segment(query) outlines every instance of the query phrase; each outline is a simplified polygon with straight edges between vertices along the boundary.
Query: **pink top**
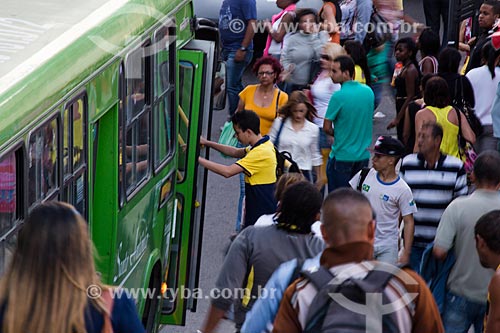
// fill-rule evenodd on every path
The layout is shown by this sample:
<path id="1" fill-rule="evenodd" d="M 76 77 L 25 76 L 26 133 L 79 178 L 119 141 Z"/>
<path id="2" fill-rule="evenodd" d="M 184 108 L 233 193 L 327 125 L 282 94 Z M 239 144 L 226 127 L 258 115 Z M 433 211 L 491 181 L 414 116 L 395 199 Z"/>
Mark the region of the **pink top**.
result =
<path id="1" fill-rule="evenodd" d="M 271 23 L 272 24 L 274 24 L 277 20 L 281 18 L 288 12 L 294 12 L 296 8 L 296 4 L 292 3 L 280 12 L 277 14 L 272 16 Z M 268 51 L 270 47 L 272 39 L 270 32 L 267 37 L 266 46 L 263 52 L 264 55 L 267 56 L 269 55 Z"/>

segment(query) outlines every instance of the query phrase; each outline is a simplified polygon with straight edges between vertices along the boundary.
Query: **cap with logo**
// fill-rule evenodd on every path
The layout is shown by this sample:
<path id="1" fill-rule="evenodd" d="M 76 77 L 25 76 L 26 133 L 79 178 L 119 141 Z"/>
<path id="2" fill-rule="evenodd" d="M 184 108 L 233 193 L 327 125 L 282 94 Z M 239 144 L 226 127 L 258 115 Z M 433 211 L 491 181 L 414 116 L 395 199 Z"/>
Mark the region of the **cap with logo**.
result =
<path id="1" fill-rule="evenodd" d="M 405 146 L 398 140 L 389 136 L 379 136 L 376 141 L 374 147 L 372 151 L 376 154 L 391 156 L 402 156 L 405 151 Z"/>

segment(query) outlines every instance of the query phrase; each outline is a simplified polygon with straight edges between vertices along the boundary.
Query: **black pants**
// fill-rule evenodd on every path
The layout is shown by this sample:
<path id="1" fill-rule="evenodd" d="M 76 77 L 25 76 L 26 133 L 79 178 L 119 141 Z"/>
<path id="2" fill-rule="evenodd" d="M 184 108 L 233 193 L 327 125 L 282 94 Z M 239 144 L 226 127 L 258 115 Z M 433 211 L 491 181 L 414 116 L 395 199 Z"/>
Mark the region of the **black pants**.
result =
<path id="1" fill-rule="evenodd" d="M 448 41 L 448 20 L 449 0 L 424 0 L 423 3 L 425 17 L 426 21 L 426 25 L 439 35 L 441 21 L 441 17 L 442 17 L 444 29 L 443 32 L 442 46 L 445 47 Z"/>

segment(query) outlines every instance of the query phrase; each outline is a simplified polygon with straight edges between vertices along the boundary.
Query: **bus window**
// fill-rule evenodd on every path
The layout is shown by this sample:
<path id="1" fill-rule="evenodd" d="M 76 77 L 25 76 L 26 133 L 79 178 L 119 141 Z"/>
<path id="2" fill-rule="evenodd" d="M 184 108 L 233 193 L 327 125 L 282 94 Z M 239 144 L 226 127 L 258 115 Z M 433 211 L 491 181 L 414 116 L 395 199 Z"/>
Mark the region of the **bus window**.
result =
<path id="1" fill-rule="evenodd" d="M 83 99 L 79 99 L 70 105 L 64 111 L 64 131 L 63 150 L 64 154 L 63 163 L 63 172 L 65 176 L 72 173 L 72 170 L 76 170 L 83 165 L 85 156 L 83 153 L 84 138 L 83 134 L 84 126 L 82 111 L 84 107 L 84 103 Z"/>
<path id="2" fill-rule="evenodd" d="M 28 202 L 30 206 L 34 203 L 45 199 L 56 190 L 58 184 L 57 155 L 57 119 L 54 119 L 31 134 L 29 141 L 28 156 L 29 162 L 28 185 L 29 183 Z"/>
<path id="3" fill-rule="evenodd" d="M 62 200 L 70 203 L 84 216 L 86 216 L 85 187 L 86 171 L 87 170 L 85 158 L 85 116 L 87 112 L 86 96 L 84 95 L 66 106 L 63 116 L 63 121 L 64 125 L 63 132 L 63 176 L 64 182 Z"/>
<path id="4" fill-rule="evenodd" d="M 189 132 L 189 120 L 191 116 L 192 102 L 194 75 L 194 65 L 185 61 L 181 61 L 179 67 L 180 86 L 179 93 L 179 106 L 178 110 L 179 114 L 179 138 L 178 179 L 181 183 L 184 179 L 188 156 L 186 152 L 187 143 Z"/>
<path id="5" fill-rule="evenodd" d="M 125 63 L 124 79 L 125 81 L 125 94 L 124 98 L 125 110 L 124 124 L 125 128 L 125 142 L 119 163 L 125 163 L 125 175 L 124 179 L 125 191 L 127 195 L 131 194 L 149 175 L 150 156 L 150 118 L 151 114 L 148 99 L 148 81 L 149 77 L 148 70 L 150 67 L 149 57 L 145 56 L 145 45 L 127 55 Z M 123 182 L 120 178 L 120 183 L 123 187 Z"/>
<path id="6" fill-rule="evenodd" d="M 153 136 L 154 144 L 154 165 L 156 170 L 161 165 L 172 152 L 173 115 L 174 109 L 174 73 L 173 69 L 175 65 L 175 35 L 173 30 L 163 26 L 163 28 L 155 32 L 155 47 L 154 86 L 154 93 L 153 114 L 154 118 L 153 127 L 154 132 Z"/>
<path id="7" fill-rule="evenodd" d="M 16 219 L 16 187 L 17 181 L 15 152 L 13 152 L 8 155 L 3 157 L 0 163 L 0 235 L 3 235 L 13 227 L 13 223 Z"/>
<path id="8" fill-rule="evenodd" d="M 19 222 L 20 216 L 18 216 L 19 209 L 18 200 L 21 200 L 23 196 L 18 191 L 22 186 L 21 182 L 22 166 L 17 164 L 17 158 L 22 156 L 21 149 L 10 153 L 4 156 L 0 160 L 0 239 L 3 239 L 0 243 L 0 274 L 4 273 L 5 269 L 10 261 L 16 241 L 17 233 L 17 228 L 20 224 L 15 222 Z"/>

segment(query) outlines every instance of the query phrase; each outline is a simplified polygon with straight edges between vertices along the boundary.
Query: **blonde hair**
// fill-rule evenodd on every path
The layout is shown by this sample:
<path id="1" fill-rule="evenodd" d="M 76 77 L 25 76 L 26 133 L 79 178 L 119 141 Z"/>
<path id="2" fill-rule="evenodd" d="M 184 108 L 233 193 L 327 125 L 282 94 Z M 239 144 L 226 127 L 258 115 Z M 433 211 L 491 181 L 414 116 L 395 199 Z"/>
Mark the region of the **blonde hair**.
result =
<path id="1" fill-rule="evenodd" d="M 306 179 L 301 173 L 291 172 L 293 173 L 285 173 L 281 176 L 276 184 L 275 195 L 275 197 L 278 202 L 282 200 L 283 194 L 287 188 L 293 184 L 303 181 L 307 180 Z"/>
<path id="2" fill-rule="evenodd" d="M 323 46 L 324 53 L 328 55 L 332 61 L 337 57 L 343 55 L 348 55 L 343 47 L 336 43 L 328 42 Z"/>
<path id="3" fill-rule="evenodd" d="M 5 312 L 2 329 L 4 333 L 51 333 L 86 332 L 84 314 L 89 302 L 87 287 L 94 285 L 106 290 L 99 281 L 94 267 L 93 256 L 93 247 L 88 234 L 88 226 L 84 219 L 71 205 L 59 202 L 46 202 L 34 208 L 29 215 L 19 233 L 17 244 L 9 268 L 0 282 L 0 301 L 5 307 Z M 107 313 L 102 298 L 92 299 L 93 306 L 101 313 Z"/>

